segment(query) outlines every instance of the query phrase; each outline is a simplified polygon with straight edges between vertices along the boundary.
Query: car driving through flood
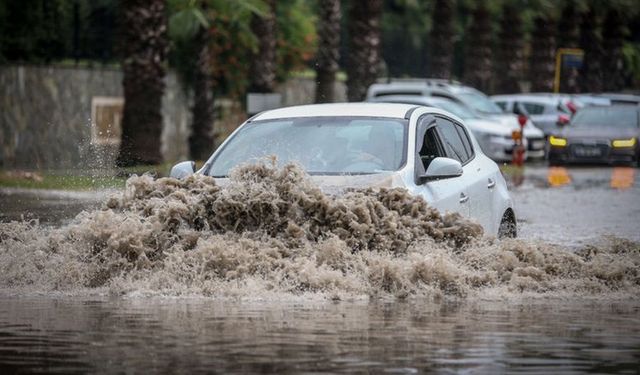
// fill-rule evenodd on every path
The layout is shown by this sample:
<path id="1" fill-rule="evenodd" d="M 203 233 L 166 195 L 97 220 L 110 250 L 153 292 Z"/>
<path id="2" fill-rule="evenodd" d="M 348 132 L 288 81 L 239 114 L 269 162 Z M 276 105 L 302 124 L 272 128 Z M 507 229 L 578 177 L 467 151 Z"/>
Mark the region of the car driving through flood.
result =
<path id="1" fill-rule="evenodd" d="M 347 103 L 298 106 L 265 111 L 247 120 L 217 149 L 201 169 L 196 172 L 192 162 L 182 162 L 172 168 L 171 177 L 182 178 L 198 172 L 224 181 L 236 166 L 257 162 L 265 158 L 274 157 L 279 164 L 294 163 L 301 165 L 318 185 L 329 192 L 347 188 L 384 187 L 403 187 L 413 194 L 422 197 L 441 212 L 457 212 L 478 222 L 487 234 L 502 237 L 516 237 L 516 223 L 512 200 L 498 166 L 482 152 L 477 141 L 461 119 L 443 110 L 416 105 L 377 103 Z"/>

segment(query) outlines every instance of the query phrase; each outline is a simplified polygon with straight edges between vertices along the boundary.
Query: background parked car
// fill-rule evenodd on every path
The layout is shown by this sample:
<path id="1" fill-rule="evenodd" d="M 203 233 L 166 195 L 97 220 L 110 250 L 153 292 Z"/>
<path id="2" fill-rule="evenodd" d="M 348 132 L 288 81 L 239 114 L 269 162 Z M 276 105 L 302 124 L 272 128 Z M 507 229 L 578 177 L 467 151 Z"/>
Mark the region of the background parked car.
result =
<path id="1" fill-rule="evenodd" d="M 546 136 L 555 132 L 560 127 L 569 123 L 572 115 L 577 109 L 577 104 L 569 98 L 564 99 L 553 96 L 530 94 L 515 94 L 511 95 L 499 95 L 491 96 L 491 100 L 499 106 L 506 112 L 525 115 L 539 128 L 544 132 Z"/>
<path id="2" fill-rule="evenodd" d="M 608 163 L 633 163 L 638 164 L 640 159 L 640 146 L 638 142 L 640 135 L 640 106 L 616 105 L 606 107 L 598 106 L 584 107 L 577 112 L 570 124 L 549 137 L 549 164 L 572 163 L 585 163 L 601 162 Z"/>
<path id="3" fill-rule="evenodd" d="M 375 102 L 402 103 L 429 106 L 443 109 L 463 119 L 469 129 L 474 134 L 484 153 L 495 161 L 511 161 L 514 143 L 512 132 L 521 130 L 519 125 L 506 126 L 501 122 L 479 113 L 456 101 L 443 97 L 431 97 L 411 95 L 388 95 L 369 99 Z M 525 147 L 529 148 L 531 144 L 528 140 L 532 138 L 532 142 L 538 142 L 532 150 L 534 157 L 543 157 L 545 145 L 542 132 L 530 123 L 524 126 Z M 526 158 L 529 153 L 524 153 Z"/>

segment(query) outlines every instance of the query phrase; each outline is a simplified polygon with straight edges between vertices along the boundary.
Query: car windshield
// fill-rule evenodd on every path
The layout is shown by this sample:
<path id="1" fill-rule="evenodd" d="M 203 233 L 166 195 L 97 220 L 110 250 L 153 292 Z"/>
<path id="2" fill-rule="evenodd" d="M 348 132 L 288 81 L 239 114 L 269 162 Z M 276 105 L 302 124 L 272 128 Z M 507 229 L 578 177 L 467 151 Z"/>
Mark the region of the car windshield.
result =
<path id="1" fill-rule="evenodd" d="M 503 113 L 502 109 L 498 106 L 486 96 L 480 93 L 476 92 L 467 92 L 458 94 L 461 100 L 472 108 L 478 111 L 486 113 L 496 114 Z"/>
<path id="2" fill-rule="evenodd" d="M 584 108 L 577 112 L 571 123 L 572 126 L 577 127 L 601 127 L 610 126 L 631 128 L 638 127 L 638 110 L 634 107 L 625 108 L 607 107 L 587 107 L 589 108 Z"/>
<path id="3" fill-rule="evenodd" d="M 313 117 L 309 118 L 281 119 L 251 122 L 242 127 L 223 147 L 213 160 L 207 174 L 216 177 L 227 177 L 231 169 L 241 164 L 256 162 L 268 157 L 276 157 L 279 166 L 293 161 L 302 166 L 308 173 L 320 175 L 353 174 L 366 174 L 397 170 L 405 163 L 408 124 L 407 120 L 359 117 Z"/>
<path id="4" fill-rule="evenodd" d="M 473 114 L 473 112 L 464 106 L 452 101 L 448 100 L 438 100 L 433 102 L 434 105 L 451 113 L 457 116 L 462 119 L 468 119 L 478 117 Z"/>

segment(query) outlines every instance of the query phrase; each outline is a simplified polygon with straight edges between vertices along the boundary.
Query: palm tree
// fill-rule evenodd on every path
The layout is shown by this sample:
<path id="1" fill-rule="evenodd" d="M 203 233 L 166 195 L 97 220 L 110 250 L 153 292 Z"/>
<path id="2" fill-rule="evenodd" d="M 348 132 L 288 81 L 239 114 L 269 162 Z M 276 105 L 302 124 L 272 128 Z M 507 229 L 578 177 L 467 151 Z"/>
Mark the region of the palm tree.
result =
<path id="1" fill-rule="evenodd" d="M 429 50 L 430 58 L 430 70 L 428 75 L 435 78 L 442 78 L 447 79 L 451 78 L 452 65 L 453 61 L 453 44 L 454 30 L 453 26 L 454 12 L 454 0 L 436 0 L 432 19 L 433 27 L 430 34 L 431 46 Z"/>
<path id="2" fill-rule="evenodd" d="M 576 4 L 574 0 L 568 0 L 562 10 L 558 26 L 558 35 L 557 39 L 558 43 L 557 48 L 577 48 L 579 45 L 579 14 L 576 8 Z M 578 70 L 575 68 L 570 67 L 561 69 L 560 92 L 575 93 L 579 91 L 578 82 Z"/>
<path id="3" fill-rule="evenodd" d="M 267 10 L 263 15 L 254 14 L 251 21 L 251 28 L 254 34 L 258 39 L 258 50 L 251 62 L 250 74 L 251 79 L 249 91 L 259 93 L 270 93 L 274 91 L 276 80 L 276 18 L 275 14 L 276 0 L 264 0 L 267 6 Z"/>
<path id="4" fill-rule="evenodd" d="M 259 0 L 246 0 L 242 2 L 228 2 L 224 0 L 171 0 L 170 7 L 172 13 L 169 22 L 171 36 L 176 48 L 188 47 L 180 53 L 195 57 L 187 59 L 187 64 L 180 64 L 177 69 L 181 74 L 186 87 L 193 90 L 193 100 L 191 134 L 189 138 L 189 150 L 192 160 L 202 160 L 207 158 L 215 147 L 215 131 L 214 127 L 215 113 L 215 106 L 216 76 L 214 68 L 222 63 L 213 48 L 217 29 L 222 20 L 234 20 L 240 24 L 250 14 L 262 15 L 264 4 Z"/>
<path id="5" fill-rule="evenodd" d="M 365 1 L 352 1 L 349 11 L 349 52 L 347 66 L 347 96 L 349 101 L 361 101 L 365 98 L 367 89 L 377 78 L 381 62 L 381 20 L 383 0 L 369 0 Z"/>
<path id="6" fill-rule="evenodd" d="M 555 26 L 554 22 L 549 16 L 539 15 L 534 20 L 534 28 L 532 34 L 531 51 L 529 77 L 532 91 L 551 92 L 553 89 L 553 85 L 555 66 L 555 55 L 556 51 L 555 42 Z"/>
<path id="7" fill-rule="evenodd" d="M 130 166 L 136 164 L 154 164 L 162 162 L 161 145 L 162 120 L 161 105 L 164 88 L 165 67 L 168 48 L 167 33 L 166 5 L 164 0 L 120 0 L 120 7 L 123 15 L 121 44 L 124 94 L 125 102 L 122 121 L 122 139 L 116 163 L 120 166 Z"/>
<path id="8" fill-rule="evenodd" d="M 464 75 L 466 83 L 479 89 L 486 92 L 491 91 L 490 84 L 492 69 L 492 45 L 490 15 L 486 7 L 483 2 L 479 2 L 473 12 L 471 24 L 467 32 L 468 39 L 465 57 L 465 64 Z"/>
<path id="9" fill-rule="evenodd" d="M 602 61 L 603 57 L 602 40 L 596 31 L 597 27 L 596 13 L 590 8 L 586 13 L 583 13 L 580 28 L 580 46 L 584 52 L 583 64 L 580 70 L 580 88 L 582 92 L 602 92 L 603 88 L 603 80 Z"/>
<path id="10" fill-rule="evenodd" d="M 319 0 L 319 9 L 320 21 L 318 25 L 318 36 L 319 40 L 318 44 L 316 68 L 316 93 L 315 98 L 316 103 L 334 102 L 334 92 L 335 76 L 338 68 L 340 37 L 341 5 L 339 0 Z"/>
<path id="11" fill-rule="evenodd" d="M 624 63 L 622 51 L 624 40 L 624 26 L 621 14 L 616 8 L 610 8 L 606 15 L 603 26 L 603 37 L 604 57 L 603 61 L 604 85 L 603 89 L 606 91 L 618 91 L 624 87 Z"/>
<path id="12" fill-rule="evenodd" d="M 214 89 L 214 81 L 211 66 L 211 36 L 210 23 L 207 17 L 209 5 L 207 0 L 199 0 L 195 1 L 176 1 L 172 2 L 173 13 L 169 21 L 171 38 L 178 42 L 191 43 L 194 55 L 190 62 L 188 69 L 191 76 L 191 84 L 193 88 L 193 99 L 191 133 L 188 140 L 190 159 L 195 160 L 203 160 L 209 156 L 214 146 L 214 118 L 215 114 Z"/>
<path id="13" fill-rule="evenodd" d="M 519 11 L 512 3 L 504 3 L 502 11 L 502 16 L 500 20 L 500 29 L 495 72 L 496 86 L 495 90 L 499 93 L 515 93 L 520 92 L 520 87 L 519 82 L 523 79 L 524 61 L 524 43 L 522 25 L 522 19 Z"/>

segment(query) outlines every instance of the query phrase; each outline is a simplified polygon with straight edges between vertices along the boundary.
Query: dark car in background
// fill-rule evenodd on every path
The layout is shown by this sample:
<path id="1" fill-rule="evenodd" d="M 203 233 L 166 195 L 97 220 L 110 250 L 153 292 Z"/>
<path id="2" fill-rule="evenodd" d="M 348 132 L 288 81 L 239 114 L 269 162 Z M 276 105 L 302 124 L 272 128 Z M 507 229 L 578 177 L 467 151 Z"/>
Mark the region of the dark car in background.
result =
<path id="1" fill-rule="evenodd" d="M 548 144 L 548 156 L 550 164 L 571 163 L 633 163 L 637 165 L 640 161 L 640 146 L 638 142 L 640 135 L 640 106 L 614 105 L 606 107 L 585 107 L 579 110 L 569 124 L 549 137 Z"/>

